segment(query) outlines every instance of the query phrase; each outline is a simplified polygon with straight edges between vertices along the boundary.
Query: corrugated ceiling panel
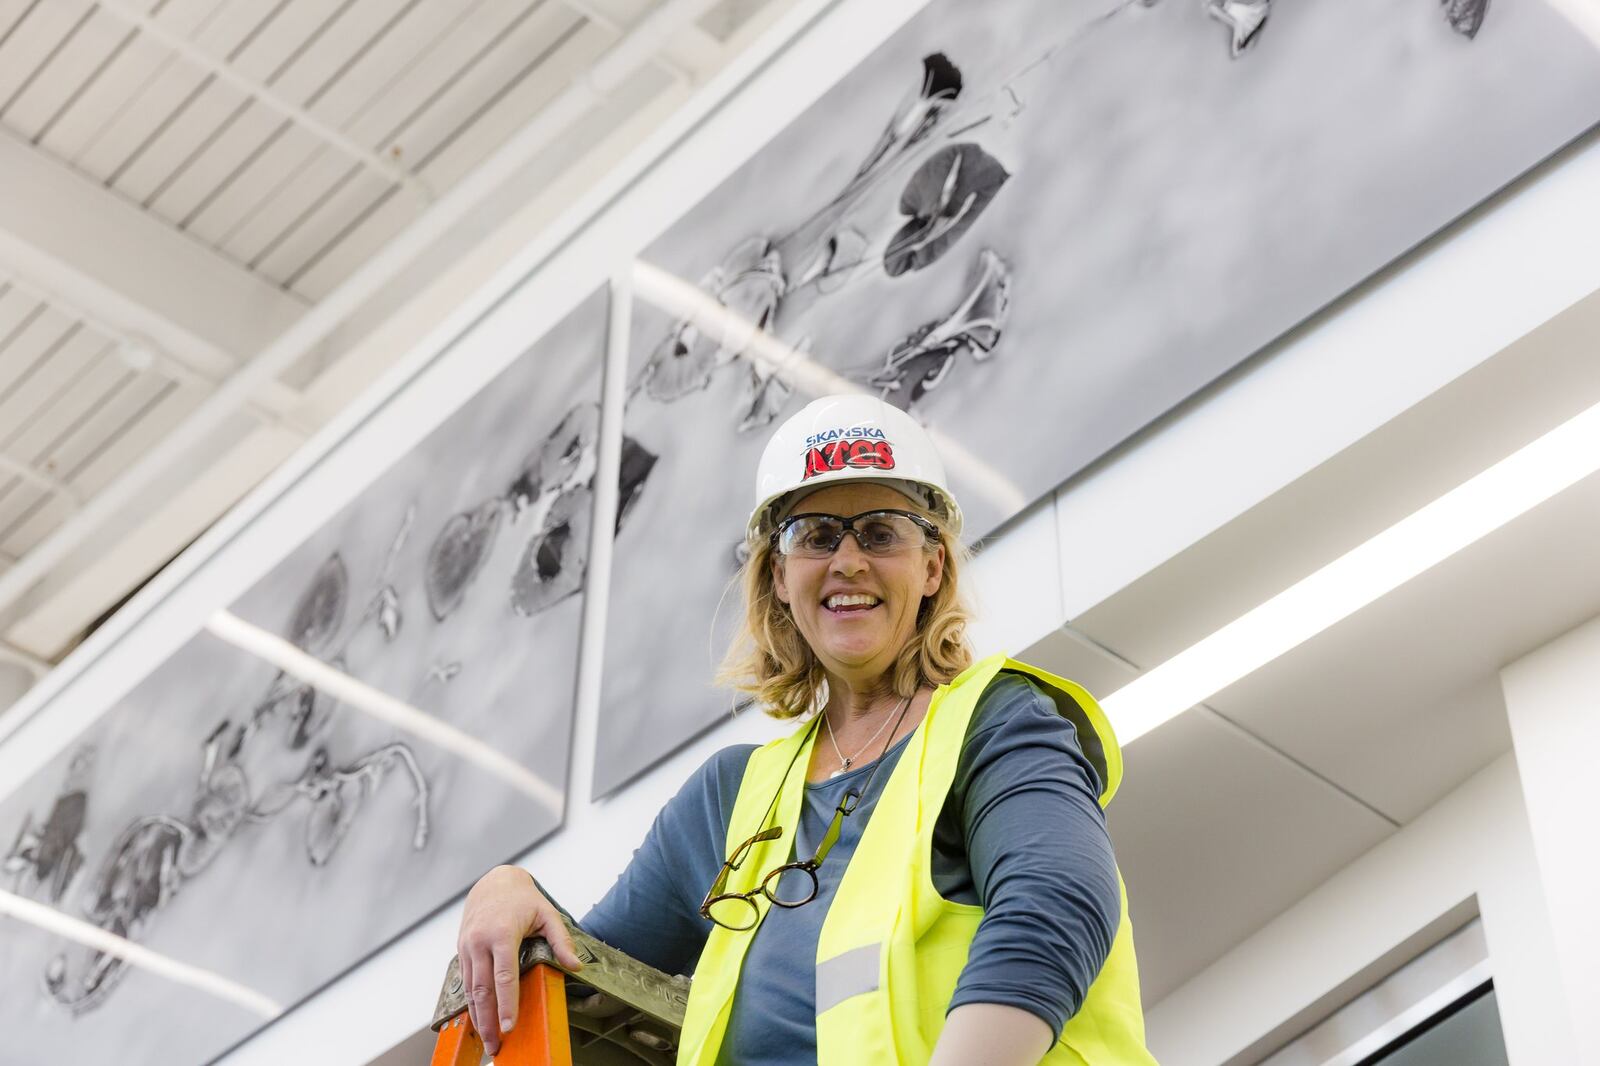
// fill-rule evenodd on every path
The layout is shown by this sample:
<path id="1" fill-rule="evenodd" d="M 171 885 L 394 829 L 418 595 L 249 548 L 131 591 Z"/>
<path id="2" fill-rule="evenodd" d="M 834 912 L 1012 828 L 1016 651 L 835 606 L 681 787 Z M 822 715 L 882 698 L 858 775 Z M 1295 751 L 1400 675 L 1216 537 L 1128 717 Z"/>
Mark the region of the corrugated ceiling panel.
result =
<path id="1" fill-rule="evenodd" d="M 534 66 L 558 53 L 586 22 L 561 4 L 547 3 L 535 6 L 496 35 L 461 68 L 458 75 L 423 107 L 408 115 L 390 115 L 400 120 L 381 133 L 381 144 L 398 147 L 410 167 L 424 170 L 447 142 L 475 122 L 515 88 Z"/>
<path id="2" fill-rule="evenodd" d="M 48 385 L 38 390 L 39 412 L 6 438 L 5 453 L 49 475 L 66 478 L 52 456 L 58 446 L 93 420 L 111 394 L 132 375 L 111 353 L 115 350 L 105 338 L 75 322 L 67 341 L 49 359 L 49 369 L 31 378 L 28 385 Z M 63 518 L 69 509 L 66 501 L 12 475 L 0 474 L 0 548 L 17 555 L 33 542 L 14 535 L 22 523 L 33 517 L 45 531 Z M 43 381 L 48 373 L 53 380 Z"/>
<path id="3" fill-rule="evenodd" d="M 89 13 L 51 59 L 42 63 L 26 85 L 0 104 L 0 119 L 30 141 L 35 140 L 55 115 L 110 57 L 129 35 L 126 27 L 90 8 Z"/>
<path id="4" fill-rule="evenodd" d="M 198 90 L 164 130 L 150 142 L 138 161 L 117 178 L 117 188 L 149 207 L 163 190 L 190 168 L 229 127 L 254 107 L 248 94 L 207 74 Z M 278 81 L 333 23 L 327 5 L 302 0 L 274 11 L 247 40 L 233 50 L 230 66 L 238 73 L 276 91 Z M 177 223 L 186 211 L 168 219 Z M 335 10 L 350 6 L 348 0 Z"/>
<path id="5" fill-rule="evenodd" d="M 274 82 L 275 90 L 284 98 L 301 105 L 312 106 L 346 75 L 365 52 L 379 43 L 410 8 L 415 7 L 421 0 L 356 0 L 339 6 L 338 14 L 329 19 Z"/>
<path id="6" fill-rule="evenodd" d="M 227 195 L 233 178 L 255 159 L 270 155 L 276 157 L 280 131 L 288 125 L 281 115 L 253 101 L 245 101 L 229 115 L 198 152 L 183 165 L 148 202 L 151 210 L 181 228 L 187 229 L 214 199 Z"/>
<path id="7" fill-rule="evenodd" d="M 234 114 L 249 106 L 248 97 L 241 91 L 208 77 L 186 100 L 171 122 L 157 133 L 119 171 L 112 185 L 116 190 L 147 209 L 173 179 L 182 173 Z"/>
<path id="8" fill-rule="evenodd" d="M 494 99 L 486 102 L 467 121 L 429 148 L 416 164 L 420 172 L 435 188 L 451 187 L 518 132 L 550 101 L 564 91 L 618 39 L 614 32 L 594 24 L 580 22 L 557 38 L 530 34 L 525 62 Z"/>
<path id="9" fill-rule="evenodd" d="M 40 365 L 53 349 L 66 341 L 75 323 L 68 317 L 48 307 L 41 307 L 36 304 L 34 310 L 26 315 L 8 335 L 7 341 L 0 350 L 0 399 L 8 397 L 38 371 Z"/>
<path id="10" fill-rule="evenodd" d="M 36 517 L 39 521 L 52 524 L 59 523 L 68 511 L 68 505 L 37 485 L 25 481 L 15 476 L 0 472 L 0 552 L 19 558 L 25 550 L 23 538 L 14 534 L 8 534 L 7 530 Z"/>
<path id="11" fill-rule="evenodd" d="M 236 72 L 258 83 L 274 86 L 291 64 L 339 19 L 341 12 L 351 7 L 355 0 L 280 0 L 258 27 L 249 42 L 229 59 L 229 64 Z"/>
<path id="12" fill-rule="evenodd" d="M 310 161 L 326 150 L 323 142 L 301 128 L 293 126 L 286 128 L 273 127 L 261 150 L 248 156 L 227 179 L 189 209 L 182 222 L 189 232 L 241 262 L 248 262 L 248 256 L 240 254 L 251 247 L 251 227 L 260 227 L 265 236 L 255 238 L 264 242 L 279 227 L 270 214 L 271 206 L 280 195 L 304 181 Z"/>
<path id="13" fill-rule="evenodd" d="M 291 56 L 266 74 L 276 92 L 295 103 L 304 104 L 316 100 L 340 79 L 346 65 L 358 56 L 371 35 L 381 32 L 394 16 L 396 8 L 392 2 L 355 2 L 348 0 L 337 7 L 296 5 L 302 21 L 309 15 L 320 18 Z M 280 122 L 273 125 L 265 137 L 274 144 L 263 156 L 270 170 L 282 174 L 286 160 L 281 159 L 276 146 L 291 132 Z M 274 235 L 282 231 L 285 220 L 268 206 L 260 213 Z M 251 252 L 238 256 L 254 268 L 259 253 Z M 318 144 L 310 135 L 296 139 L 303 144 Z M 230 196 L 232 189 L 221 193 L 215 198 L 218 202 Z M 295 154 L 303 157 L 307 149 L 302 146 Z M 192 208 L 187 214 L 198 215 Z"/>
<path id="14" fill-rule="evenodd" d="M 512 40 L 504 56 L 522 56 L 524 63 L 498 95 L 479 107 L 471 117 L 428 147 L 417 163 L 421 176 L 434 189 L 448 189 L 517 133 L 549 100 L 567 88 L 583 69 L 594 62 L 616 39 L 615 34 L 592 23 L 576 22 L 562 36 L 552 39 L 529 21 L 523 41 Z M 288 276 L 293 290 L 313 300 L 320 299 L 403 229 L 416 212 L 399 194 L 388 199 L 344 232 L 333 233 Z M 416 145 L 426 144 L 419 133 Z M 543 42 L 545 51 L 534 51 Z"/>
<path id="15" fill-rule="evenodd" d="M 147 452 L 204 398 L 198 390 L 183 389 L 155 374 L 139 374 L 129 371 L 111 391 L 96 397 L 94 403 L 72 423 L 62 427 L 42 465 L 76 488 L 85 498 L 90 496 Z M 16 554 L 26 551 L 50 531 L 60 518 L 38 493 L 29 493 L 30 504 L 0 521 L 0 549 Z"/>
<path id="16" fill-rule="evenodd" d="M 0 282 L 0 390 L 4 389 L 7 378 L 6 368 L 12 362 L 6 351 L 18 333 L 27 327 L 32 319 L 43 312 L 43 308 L 39 301 Z"/>
<path id="17" fill-rule="evenodd" d="M 76 25 L 91 9 L 87 0 L 49 0 L 49 2 L 35 3 L 13 22 L 0 41 L 0 107 L 8 104 L 25 88 L 45 61 L 72 33 Z"/>
<path id="18" fill-rule="evenodd" d="M 193 233 L 247 263 L 296 216 L 347 169 L 348 164 L 321 141 L 299 127 L 282 130 L 268 152 L 252 158 L 206 201 L 199 203 L 184 220 Z M 363 68 L 359 63 L 349 76 L 336 81 L 315 108 L 320 118 L 348 131 L 353 120 L 432 77 L 447 78 L 452 71 L 420 66 L 413 72 L 410 68 L 443 38 L 441 32 L 451 24 L 440 15 L 449 5 L 427 4 L 400 23 L 400 28 L 420 39 L 396 44 L 395 71 L 389 76 L 409 75 L 411 80 L 398 84 L 373 77 L 370 92 L 358 89 L 355 75 Z M 362 58 L 389 54 L 382 46 Z M 478 4 L 462 4 L 464 10 L 474 10 Z M 299 206 L 289 206 L 297 195 Z M 352 138 L 362 142 L 358 132 Z"/>
<path id="19" fill-rule="evenodd" d="M 0 446 L 12 456 L 30 462 L 51 432 L 49 417 L 52 409 L 93 364 L 114 351 L 114 346 L 103 336 L 75 322 L 34 366 L 33 370 L 0 400 Z"/>
<path id="20" fill-rule="evenodd" d="M 450 5 L 431 2 L 407 5 L 402 16 L 363 52 L 345 74 L 335 82 L 310 109 L 320 118 L 343 128 L 399 87 L 402 78 L 427 78 L 428 72 L 418 68 L 419 61 L 442 42 L 464 19 L 493 16 L 480 14 L 483 0 L 458 0 Z M 514 6 L 526 7 L 525 2 Z"/>
<path id="21" fill-rule="evenodd" d="M 39 0 L 0 0 L 0 43 L 2 43 L 6 35 L 29 8 L 39 2 Z"/>
<path id="22" fill-rule="evenodd" d="M 59 427 L 39 460 L 39 465 L 51 469 L 55 476 L 69 483 L 103 443 L 121 433 L 150 406 L 155 399 L 174 387 L 156 375 L 142 374 L 128 369 L 110 383 L 73 422 Z"/>
<path id="23" fill-rule="evenodd" d="M 122 124 L 127 113 L 143 103 L 146 92 L 176 59 L 170 50 L 129 28 L 127 43 L 110 57 L 59 117 L 53 120 L 37 143 L 59 157 L 73 162 L 96 174 L 84 156 L 108 129 Z M 201 32 L 208 20 L 217 16 L 223 6 L 221 0 L 166 0 L 155 16 L 164 27 L 190 38 Z"/>
<path id="24" fill-rule="evenodd" d="M 452 92 L 461 82 L 502 81 L 507 75 L 486 60 L 520 26 L 528 22 L 538 3 L 498 1 L 484 6 L 478 17 L 459 25 L 455 34 L 417 62 L 396 92 L 375 92 L 371 106 L 344 127 L 353 140 L 384 151 L 392 137 L 423 114 L 438 114 L 446 128 L 454 128 L 472 109 L 476 100 L 468 91 Z M 300 233 L 315 217 L 327 229 L 328 202 L 336 196 L 347 213 L 335 216 L 331 228 L 338 230 L 390 189 L 388 182 L 364 175 L 361 168 L 340 154 L 324 148 L 314 151 L 289 186 L 283 188 L 244 225 L 225 239 L 225 250 L 280 282 L 312 252 L 279 252 L 287 242 L 306 240 Z M 400 158 L 403 165 L 414 165 L 415 158 L 408 152 Z M 560 16 L 563 25 L 572 20 L 570 14 Z M 403 194 L 419 210 L 412 193 Z M 479 87 L 480 98 L 493 90 Z"/>
<path id="25" fill-rule="evenodd" d="M 85 331 L 80 334 L 91 357 L 80 361 L 78 368 L 41 410 L 40 415 L 7 451 L 54 477 L 58 472 L 50 466 L 52 453 L 67 433 L 95 416 L 108 396 L 130 372 L 109 346 L 93 347 L 95 336 Z"/>
<path id="26" fill-rule="evenodd" d="M 155 74 L 104 129 L 74 158 L 78 165 L 101 180 L 114 184 L 124 171 L 139 162 L 168 126 L 180 121 L 185 110 L 211 82 L 211 77 L 190 63 L 174 56 L 157 66 Z M 189 37 L 208 54 L 227 59 L 248 44 L 271 9 L 267 4 L 253 4 L 245 0 L 233 0 L 198 25 Z"/>
<path id="27" fill-rule="evenodd" d="M 7 453 L 52 476 L 59 474 L 49 458 L 56 445 L 90 421 L 116 388 L 131 374 L 115 357 L 107 357 L 110 349 L 102 346 L 90 359 L 82 362 L 71 379 L 64 382 L 38 418 L 32 421 L 16 442 L 6 446 Z M 71 509 L 69 501 L 41 490 L 39 486 L 0 476 L 0 485 L 10 486 L 0 494 L 0 543 L 8 552 L 19 553 L 62 519 Z M 39 533 L 20 537 L 20 526 L 31 520 L 37 524 Z M 85 330 L 77 335 L 86 340 L 86 347 L 96 339 Z"/>
<path id="28" fill-rule="evenodd" d="M 408 144 L 395 140 L 425 113 L 451 114 L 451 90 L 462 77 L 481 66 L 501 42 L 532 16 L 539 4 L 523 0 L 489 0 L 465 6 L 471 16 L 455 19 L 430 47 L 413 59 L 402 80 L 383 89 L 357 112 L 345 128 L 354 140 L 384 152 L 398 146 L 401 160 L 411 166 L 419 154 Z M 467 113 L 471 108 L 465 105 L 460 113 Z"/>
<path id="29" fill-rule="evenodd" d="M 256 103 L 240 109 L 213 137 L 211 142 L 152 204 L 153 208 L 186 229 L 210 212 L 214 219 L 228 213 L 213 208 L 237 198 L 236 183 L 257 159 L 270 161 L 261 171 L 281 181 L 284 170 L 295 167 L 322 142 L 301 130 L 298 146 L 285 140 L 296 127 L 278 112 Z M 335 87 L 342 83 L 364 56 L 378 46 L 421 0 L 397 3 L 392 0 L 372 0 L 349 9 L 293 61 L 273 86 L 274 94 L 311 110 Z M 210 230 L 218 239 L 227 231 L 212 224 Z M 253 204 L 270 190 L 261 188 L 251 198 Z M 239 205 L 232 213 L 236 218 L 252 205 Z M 321 115 L 337 128 L 339 117 Z"/>
<path id="30" fill-rule="evenodd" d="M 355 164 L 346 164 L 340 178 L 315 201 L 307 206 L 250 264 L 252 268 L 286 286 L 299 263 L 328 240 L 330 234 L 340 233 L 352 219 L 394 192 L 395 186 Z"/>
<path id="31" fill-rule="evenodd" d="M 109 432 L 100 435 L 89 452 L 57 459 L 62 476 L 87 497 L 98 491 L 116 475 L 160 441 L 203 401 L 208 393 L 204 390 L 179 386 L 158 374 L 145 373 L 140 384 L 158 397 L 141 409 L 139 415 Z M 78 436 L 87 435 L 93 423 L 89 423 Z"/>

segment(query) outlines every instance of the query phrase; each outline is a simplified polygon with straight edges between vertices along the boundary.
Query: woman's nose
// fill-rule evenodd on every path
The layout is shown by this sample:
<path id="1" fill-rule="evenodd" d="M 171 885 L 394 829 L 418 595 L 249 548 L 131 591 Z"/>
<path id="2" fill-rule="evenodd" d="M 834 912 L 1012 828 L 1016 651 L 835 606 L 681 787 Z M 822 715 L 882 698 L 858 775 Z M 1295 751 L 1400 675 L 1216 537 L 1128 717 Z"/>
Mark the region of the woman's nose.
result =
<path id="1" fill-rule="evenodd" d="M 834 573 L 847 574 L 858 573 L 866 567 L 866 557 L 853 531 L 849 531 L 843 535 L 831 558 L 830 568 Z"/>

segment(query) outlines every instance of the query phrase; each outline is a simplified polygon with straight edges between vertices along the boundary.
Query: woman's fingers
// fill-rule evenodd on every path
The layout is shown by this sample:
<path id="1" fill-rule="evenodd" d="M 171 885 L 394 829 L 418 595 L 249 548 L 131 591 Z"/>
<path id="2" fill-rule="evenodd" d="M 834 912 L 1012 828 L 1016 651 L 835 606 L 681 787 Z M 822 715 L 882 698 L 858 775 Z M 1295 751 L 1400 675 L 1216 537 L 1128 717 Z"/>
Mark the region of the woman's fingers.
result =
<path id="1" fill-rule="evenodd" d="M 464 945 L 458 944 L 458 952 L 457 956 L 467 1007 L 468 1018 L 475 1032 L 481 1032 L 473 1005 L 471 993 L 472 983 L 472 968 L 469 954 Z"/>
<path id="2" fill-rule="evenodd" d="M 494 979 L 494 961 L 490 952 L 483 947 L 469 943 L 462 955 L 464 984 L 467 993 L 469 1017 L 491 1055 L 498 1050 L 500 1031 Z M 465 978 L 470 971 L 471 978 Z"/>
<path id="3" fill-rule="evenodd" d="M 496 868 L 478 882 L 468 895 L 457 951 L 469 1018 L 489 1054 L 498 1053 L 502 1034 L 513 1029 L 518 1016 L 520 979 L 519 950 L 524 936 L 538 936 L 548 940 L 558 963 L 574 973 L 582 964 L 559 910 L 541 894 L 528 872 L 508 866 Z"/>
<path id="4" fill-rule="evenodd" d="M 492 958 L 492 976 L 497 1012 L 492 1018 L 498 1021 L 498 1033 L 511 1032 L 517 1019 L 520 974 L 518 943 L 506 941 L 494 944 Z"/>
<path id="5" fill-rule="evenodd" d="M 534 934 L 544 937 L 550 945 L 558 962 L 569 971 L 576 972 L 582 969 L 582 964 L 573 941 L 558 910 L 548 900 L 543 900 Z"/>

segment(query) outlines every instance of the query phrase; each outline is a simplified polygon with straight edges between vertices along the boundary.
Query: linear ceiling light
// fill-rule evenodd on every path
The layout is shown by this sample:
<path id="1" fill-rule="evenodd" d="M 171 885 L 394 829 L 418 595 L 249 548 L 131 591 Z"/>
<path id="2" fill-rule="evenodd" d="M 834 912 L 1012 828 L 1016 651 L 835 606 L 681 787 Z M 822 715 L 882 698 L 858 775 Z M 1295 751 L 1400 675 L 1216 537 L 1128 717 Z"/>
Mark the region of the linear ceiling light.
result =
<path id="1" fill-rule="evenodd" d="M 17 894 L 0 889 L 0 913 L 125 961 L 131 965 L 234 1003 L 267 1019 L 275 1019 L 283 1013 L 284 1007 L 267 997 L 213 972 L 178 961 L 135 942 Z"/>
<path id="2" fill-rule="evenodd" d="M 1206 699 L 1599 469 L 1600 465 L 1600 404 L 1596 404 L 1141 676 L 1101 701 L 1122 743 L 1128 743 Z"/>
<path id="3" fill-rule="evenodd" d="M 638 259 L 633 264 L 633 284 L 640 297 L 665 312 L 690 322 L 728 351 L 737 352 L 770 376 L 777 374 L 812 398 L 837 394 L 865 394 L 868 390 L 820 363 L 806 353 L 730 309 L 702 289 L 669 272 Z M 964 446 L 930 426 L 928 432 L 952 473 L 977 492 L 989 498 L 999 511 L 1008 516 L 1020 512 L 1031 502 L 1023 490 L 993 466 L 980 459 Z"/>
<path id="4" fill-rule="evenodd" d="M 290 675 L 379 720 L 403 730 L 467 760 L 503 780 L 551 812 L 559 815 L 563 805 L 563 792 L 521 764 L 474 737 L 313 657 L 283 638 L 251 624 L 225 610 L 216 611 L 205 626 L 215 636 L 272 664 Z"/>

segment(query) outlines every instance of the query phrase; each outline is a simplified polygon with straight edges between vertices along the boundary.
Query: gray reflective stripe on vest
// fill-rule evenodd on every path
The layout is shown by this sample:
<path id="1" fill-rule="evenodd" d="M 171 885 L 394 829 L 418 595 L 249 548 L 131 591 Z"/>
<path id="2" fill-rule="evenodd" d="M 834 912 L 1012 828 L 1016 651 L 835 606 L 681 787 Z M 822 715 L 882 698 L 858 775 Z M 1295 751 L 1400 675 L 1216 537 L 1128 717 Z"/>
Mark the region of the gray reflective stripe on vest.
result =
<path id="1" fill-rule="evenodd" d="M 845 1000 L 857 995 L 877 990 L 879 986 L 881 944 L 871 944 L 848 951 L 816 965 L 816 1013 L 820 1015 Z"/>

